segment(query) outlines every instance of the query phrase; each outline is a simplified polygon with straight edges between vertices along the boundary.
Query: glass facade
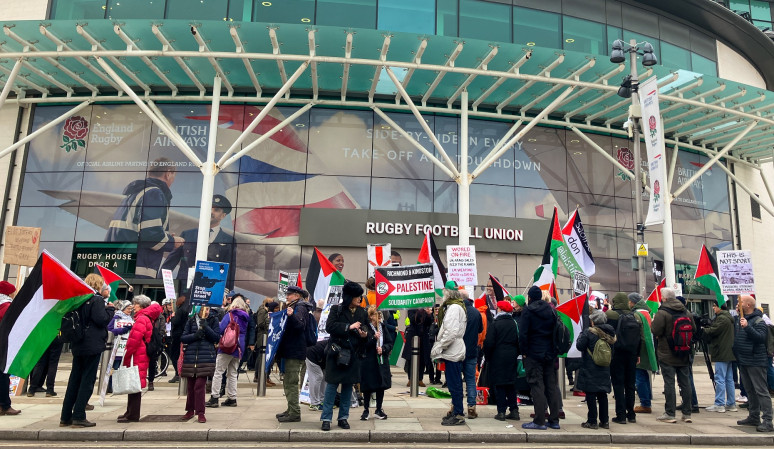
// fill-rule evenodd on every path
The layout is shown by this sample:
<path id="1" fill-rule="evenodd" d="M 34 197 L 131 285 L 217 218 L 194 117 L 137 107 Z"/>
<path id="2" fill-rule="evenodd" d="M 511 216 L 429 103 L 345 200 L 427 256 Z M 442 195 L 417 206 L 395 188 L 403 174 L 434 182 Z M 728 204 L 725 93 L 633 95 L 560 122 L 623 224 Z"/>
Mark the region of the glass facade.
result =
<path id="1" fill-rule="evenodd" d="M 620 38 L 647 41 L 654 45 L 660 64 L 715 76 L 717 72 L 715 40 L 700 30 L 659 15 L 615 1 L 567 0 L 536 1 L 530 0 L 201 0 L 197 1 L 179 0 L 52 0 L 51 19 L 172 19 L 250 21 L 274 23 L 301 23 L 352 28 L 380 29 L 385 31 L 447 36 L 561 49 L 604 55 L 608 54 L 610 41 Z M 751 0 L 731 1 L 731 9 L 749 13 L 755 25 L 771 27 L 771 11 L 769 2 Z"/>
<path id="2" fill-rule="evenodd" d="M 236 288 L 266 295 L 276 292 L 276 272 L 305 269 L 310 249 L 299 245 L 300 208 L 351 209 L 425 213 L 458 213 L 457 186 L 389 125 L 371 111 L 313 108 L 216 177 L 215 193 L 226 196 L 234 208 L 220 225 L 225 231 L 238 231 L 233 241 L 220 244 L 234 248 L 239 262 L 235 277 Z M 134 186 L 146 187 L 153 183 L 151 170 L 163 163 L 177 168 L 168 204 L 144 204 L 142 214 L 167 215 L 169 231 L 179 235 L 197 227 L 201 174 L 135 105 L 94 105 L 36 138 L 28 148 L 17 225 L 43 227 L 42 244 L 65 262 L 79 244 L 108 241 L 138 245 L 138 253 L 154 238 L 141 232 L 133 238 L 108 238 L 108 232 L 126 193 Z M 562 129 L 536 127 L 501 157 L 470 186 L 471 214 L 547 221 L 556 205 L 563 222 L 577 205 L 598 267 L 593 288 L 609 292 L 634 289 L 629 260 L 634 253 L 633 182 L 573 133 Z M 726 173 L 712 168 L 689 187 L 673 204 L 677 263 L 695 264 L 701 243 L 720 249 L 731 245 L 731 226 Z M 159 106 L 200 158 L 204 158 L 208 136 L 209 105 L 165 104 Z M 529 254 L 481 253 L 478 272 L 501 273 L 508 286 L 526 287 L 537 264 L 538 256 Z M 482 120 L 469 120 L 469 163 L 475 166 L 490 152 L 510 126 L 506 123 Z M 261 108 L 253 105 L 222 105 L 217 150 L 222 155 Z M 427 115 L 428 125 L 452 160 L 459 161 L 459 118 Z M 673 181 L 680 187 L 708 160 L 702 155 L 680 151 Z M 630 160 L 629 141 L 599 134 L 591 138 L 617 160 Z M 391 119 L 434 152 L 429 139 L 412 114 L 390 113 Z M 71 120 L 85 121 L 84 147 L 68 151 L 63 147 L 64 136 L 70 132 Z M 353 260 L 344 275 L 360 280 L 366 269 L 353 262 L 364 257 L 364 248 L 330 248 Z M 272 111 L 244 144 L 294 112 L 294 108 L 279 107 Z M 36 129 L 66 111 L 65 106 L 37 107 L 32 128 Z M 659 227 L 648 228 L 648 241 L 656 258 L 661 254 Z M 559 288 L 571 287 L 566 273 L 560 271 Z M 399 249 L 409 261 L 417 249 Z M 156 263 L 166 260 L 166 251 L 161 250 Z M 169 267 L 180 277 L 179 267 Z"/>

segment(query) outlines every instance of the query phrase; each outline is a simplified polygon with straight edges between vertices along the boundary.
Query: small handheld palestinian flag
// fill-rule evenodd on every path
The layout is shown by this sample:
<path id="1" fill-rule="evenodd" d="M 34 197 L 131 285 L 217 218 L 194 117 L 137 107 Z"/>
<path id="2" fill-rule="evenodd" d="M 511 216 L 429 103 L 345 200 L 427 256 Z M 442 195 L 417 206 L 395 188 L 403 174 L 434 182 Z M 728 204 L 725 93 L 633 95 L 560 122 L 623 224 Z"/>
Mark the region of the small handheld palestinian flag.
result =
<path id="1" fill-rule="evenodd" d="M 654 289 L 650 294 L 646 300 L 646 305 L 650 308 L 650 317 L 654 317 L 661 303 L 661 289 L 666 287 L 666 279 L 664 278 Z"/>
<path id="2" fill-rule="evenodd" d="M 0 324 L 0 371 L 23 378 L 27 377 L 40 358 L 57 335 L 61 326 L 62 319 L 65 314 L 79 307 L 96 293 L 93 290 L 59 261 L 44 250 L 37 261 L 30 274 L 12 302 Z"/>
<path id="3" fill-rule="evenodd" d="M 589 318 L 588 294 L 584 293 L 583 295 L 577 296 L 570 300 L 564 303 L 559 305 L 556 309 L 558 316 L 570 332 L 572 343 L 571 347 L 567 354 L 559 355 L 559 357 L 576 358 L 583 356 L 576 347 L 576 343 L 577 339 L 583 330 L 588 328 Z"/>
<path id="4" fill-rule="evenodd" d="M 103 279 L 105 284 L 110 285 L 110 291 L 109 302 L 113 303 L 118 300 L 116 294 L 120 282 L 123 281 L 126 285 L 131 285 L 121 277 L 112 271 L 98 264 L 95 264 L 96 271 Z"/>
<path id="5" fill-rule="evenodd" d="M 722 294 L 718 276 L 718 269 L 716 260 L 708 251 L 705 245 L 702 245 L 700 256 L 695 275 L 695 280 L 715 294 L 718 306 L 719 307 L 727 302 L 727 297 Z"/>
<path id="6" fill-rule="evenodd" d="M 432 263 L 434 274 L 434 288 L 438 296 L 443 296 L 443 292 L 446 282 L 446 269 L 440 257 L 430 231 L 425 236 L 418 258 L 417 263 Z"/>
<path id="7" fill-rule="evenodd" d="M 510 294 L 506 288 L 489 272 L 490 283 L 491 282 L 495 297 L 498 302 L 502 300 L 507 296 L 510 296 Z"/>

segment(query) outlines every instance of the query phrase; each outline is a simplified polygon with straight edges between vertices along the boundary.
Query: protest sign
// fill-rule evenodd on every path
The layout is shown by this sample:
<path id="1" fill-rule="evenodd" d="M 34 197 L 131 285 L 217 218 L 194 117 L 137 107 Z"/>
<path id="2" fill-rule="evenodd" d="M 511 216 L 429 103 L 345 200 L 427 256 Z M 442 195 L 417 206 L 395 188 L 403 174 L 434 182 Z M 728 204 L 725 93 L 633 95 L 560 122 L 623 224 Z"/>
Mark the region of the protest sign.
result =
<path id="1" fill-rule="evenodd" d="M 734 251 L 719 251 L 716 253 L 722 294 L 746 294 L 755 292 L 755 287 L 752 264 L 751 252 L 748 250 L 738 250 Z"/>
<path id="2" fill-rule="evenodd" d="M 297 285 L 299 274 L 298 272 L 290 272 L 280 271 L 279 273 L 278 290 L 277 299 L 282 302 L 286 302 L 287 289 L 289 285 Z"/>
<path id="3" fill-rule="evenodd" d="M 167 269 L 161 269 L 164 286 L 166 298 L 176 299 L 176 295 L 174 285 L 174 281 L 172 271 Z"/>
<path id="4" fill-rule="evenodd" d="M 225 291 L 225 285 L 229 270 L 229 263 L 205 261 L 197 261 L 195 271 L 191 292 L 191 303 L 194 305 L 211 305 L 218 306 L 222 305 Z"/>
<path id="5" fill-rule="evenodd" d="M 367 244 L 367 255 L 368 261 L 367 265 L 368 273 L 368 277 L 374 277 L 374 272 L 377 267 L 390 266 L 391 264 L 391 244 Z"/>
<path id="6" fill-rule="evenodd" d="M 446 249 L 448 273 L 447 274 L 447 280 L 454 280 L 459 285 L 465 286 L 478 284 L 477 277 L 476 259 L 475 246 L 461 246 L 447 245 Z"/>
<path id="7" fill-rule="evenodd" d="M 433 267 L 431 263 L 425 263 L 415 265 L 377 268 L 375 273 L 376 293 L 376 301 L 379 309 L 400 309 L 432 307 L 435 302 Z"/>
<path id="8" fill-rule="evenodd" d="M 330 313 L 330 308 L 334 305 L 341 304 L 343 292 L 343 286 L 338 285 L 336 286 L 330 286 L 328 292 L 326 303 L 323 307 L 318 325 L 318 341 L 320 341 L 329 338 L 329 335 L 325 329 L 328 317 Z"/>
<path id="9" fill-rule="evenodd" d="M 5 231 L 4 252 L 3 263 L 8 265 L 33 266 L 36 264 L 39 254 L 39 248 L 41 233 L 41 228 L 35 227 L 7 226 Z"/>
<path id="10" fill-rule="evenodd" d="M 270 372 L 273 360 L 284 333 L 287 320 L 287 309 L 277 312 L 269 313 L 269 326 L 267 338 L 266 359 L 266 373 Z"/>
<path id="11" fill-rule="evenodd" d="M 584 273 L 580 272 L 576 272 L 573 278 L 573 288 L 574 296 L 584 295 L 582 294 L 588 293 L 589 287 L 589 278 Z"/>

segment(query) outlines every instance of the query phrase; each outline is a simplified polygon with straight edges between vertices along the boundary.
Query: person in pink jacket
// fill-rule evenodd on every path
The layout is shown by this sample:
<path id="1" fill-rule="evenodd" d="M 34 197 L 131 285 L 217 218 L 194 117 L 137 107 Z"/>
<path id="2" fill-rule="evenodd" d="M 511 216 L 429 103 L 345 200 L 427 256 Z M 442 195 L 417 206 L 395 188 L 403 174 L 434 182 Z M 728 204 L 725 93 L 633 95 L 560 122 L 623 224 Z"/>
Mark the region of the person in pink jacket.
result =
<path id="1" fill-rule="evenodd" d="M 150 341 L 153 330 L 153 324 L 162 312 L 161 306 L 144 295 L 138 295 L 133 298 L 135 321 L 126 343 L 126 348 L 122 364 L 127 367 L 134 365 L 138 366 L 142 388 L 146 388 L 146 382 L 149 360 L 146 349 L 146 344 Z M 118 423 L 138 422 L 140 417 L 141 401 L 142 392 L 127 395 L 127 411 L 116 419 Z"/>

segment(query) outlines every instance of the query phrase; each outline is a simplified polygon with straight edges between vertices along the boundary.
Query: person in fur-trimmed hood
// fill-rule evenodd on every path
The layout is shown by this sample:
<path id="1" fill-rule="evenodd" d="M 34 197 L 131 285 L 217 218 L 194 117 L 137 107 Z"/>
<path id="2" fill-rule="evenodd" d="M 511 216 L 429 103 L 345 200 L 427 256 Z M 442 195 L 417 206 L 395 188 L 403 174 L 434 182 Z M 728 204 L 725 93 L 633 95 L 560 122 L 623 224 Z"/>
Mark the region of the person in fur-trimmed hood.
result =
<path id="1" fill-rule="evenodd" d="M 580 334 L 576 342 L 576 348 L 582 353 L 582 363 L 575 387 L 586 394 L 586 399 L 588 410 L 587 421 L 582 423 L 582 427 L 591 429 L 604 428 L 609 428 L 608 398 L 607 394 L 611 392 L 611 377 L 610 366 L 600 366 L 595 363 L 592 356 L 595 346 L 600 339 L 607 343 L 613 351 L 616 341 L 615 329 L 607 323 L 607 318 L 605 313 L 597 309 L 593 309 L 589 316 L 591 326 Z M 599 424 L 596 423 L 599 417 Z"/>

